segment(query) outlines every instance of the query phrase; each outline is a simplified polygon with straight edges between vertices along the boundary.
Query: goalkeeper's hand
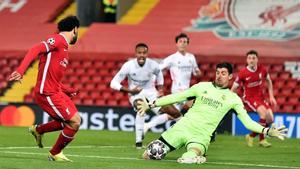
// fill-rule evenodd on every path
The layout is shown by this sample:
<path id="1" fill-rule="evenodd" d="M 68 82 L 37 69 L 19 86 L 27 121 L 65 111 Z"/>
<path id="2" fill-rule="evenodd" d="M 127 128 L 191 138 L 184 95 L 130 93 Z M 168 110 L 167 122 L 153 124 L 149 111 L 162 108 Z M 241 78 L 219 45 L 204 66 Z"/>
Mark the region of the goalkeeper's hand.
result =
<path id="1" fill-rule="evenodd" d="M 137 101 L 137 111 L 138 109 L 137 113 L 141 116 L 145 115 L 146 112 L 152 108 L 156 107 L 155 106 L 153 103 L 149 103 L 149 101 L 144 97 L 142 101 L 140 100 Z"/>
<path id="2" fill-rule="evenodd" d="M 281 140 L 284 140 L 286 136 L 286 132 L 289 130 L 284 126 L 281 126 L 277 128 L 275 128 L 274 124 L 269 128 L 264 128 L 264 132 L 262 133 L 266 134 L 271 137 L 276 137 Z"/>

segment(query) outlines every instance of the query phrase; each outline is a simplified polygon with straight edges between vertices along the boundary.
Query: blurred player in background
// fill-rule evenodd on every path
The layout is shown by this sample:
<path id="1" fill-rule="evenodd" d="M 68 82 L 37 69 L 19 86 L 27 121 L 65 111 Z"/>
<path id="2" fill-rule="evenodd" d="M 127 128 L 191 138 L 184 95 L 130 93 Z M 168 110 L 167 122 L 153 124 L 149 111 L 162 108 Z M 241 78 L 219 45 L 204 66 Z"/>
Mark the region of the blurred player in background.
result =
<path id="1" fill-rule="evenodd" d="M 193 163 L 200 164 L 206 161 L 205 155 L 208 149 L 210 138 L 212 134 L 224 116 L 232 109 L 236 111 L 238 117 L 247 129 L 254 131 L 257 133 L 263 133 L 273 137 L 277 137 L 283 141 L 287 129 L 283 126 L 277 129 L 273 127 L 267 128 L 260 125 L 251 119 L 244 108 L 242 101 L 238 95 L 233 92 L 228 88 L 229 82 L 232 78 L 232 68 L 231 64 L 226 62 L 217 64 L 216 69 L 216 77 L 214 82 L 201 82 L 182 92 L 161 97 L 152 102 L 147 101 L 146 99 L 138 102 L 138 111 L 141 113 L 145 113 L 148 109 L 176 103 L 184 101 L 190 98 L 194 98 L 195 102 L 185 115 L 181 119 L 161 135 L 160 139 L 150 143 L 143 155 L 143 159 L 159 159 L 163 158 L 165 154 L 173 150 L 184 147 L 188 150 L 176 161 L 180 163 L 193 164 Z M 154 144 L 157 146 L 153 146 L 154 142 L 159 142 L 161 144 Z"/>
<path id="2" fill-rule="evenodd" d="M 189 38 L 186 34 L 182 33 L 181 33 L 175 37 L 175 41 L 177 49 L 177 52 L 171 55 L 164 59 L 160 65 L 161 70 L 168 69 L 169 68 L 172 81 L 171 93 L 177 93 L 185 90 L 189 88 L 190 87 L 190 83 L 192 76 L 192 74 L 198 78 L 200 77 L 201 73 L 200 69 L 199 69 L 194 55 L 186 51 L 189 44 L 190 39 Z M 185 103 L 177 103 L 179 104 L 175 104 L 175 106 L 180 112 L 184 106 Z M 190 105 L 186 107 L 189 107 L 193 101 L 191 101 L 186 105 Z"/>
<path id="3" fill-rule="evenodd" d="M 29 130 L 35 138 L 38 147 L 43 148 L 42 137 L 44 133 L 62 130 L 55 144 L 50 151 L 48 158 L 51 161 L 71 161 L 61 152 L 73 139 L 79 128 L 81 121 L 78 111 L 71 99 L 71 97 L 77 95 L 78 91 L 74 89 L 67 87 L 60 82 L 65 72 L 68 65 L 68 46 L 76 43 L 78 34 L 78 29 L 80 25 L 79 21 L 76 16 L 70 16 L 61 20 L 58 24 L 59 33 L 50 35 L 45 40 L 31 48 L 16 71 L 11 74 L 9 80 L 12 81 L 21 81 L 23 74 L 31 63 L 38 58 L 40 60 L 39 65 L 37 81 L 34 91 L 35 97 L 35 102 L 54 119 L 46 124 L 35 125 L 30 127 Z"/>
<path id="4" fill-rule="evenodd" d="M 157 62 L 147 57 L 148 57 L 148 46 L 143 43 L 138 43 L 135 48 L 135 59 L 130 60 L 126 62 L 112 80 L 110 85 L 113 89 L 124 92 L 128 92 L 130 102 L 136 111 L 136 105 L 138 100 L 142 100 L 143 97 L 147 97 L 151 101 L 152 101 L 163 95 L 163 75 L 161 71 Z M 181 114 L 175 107 L 171 106 L 167 106 L 163 107 L 158 107 L 150 110 L 159 115 L 152 119 L 151 123 L 158 125 L 164 123 L 170 119 L 178 118 Z M 136 130 L 136 148 L 142 148 L 142 142 L 144 135 L 144 123 L 145 119 L 144 115 L 138 114 L 137 112 L 135 126 Z M 120 84 L 126 77 L 128 80 L 128 88 Z M 155 81 L 154 82 L 153 77 L 156 77 Z M 157 85 L 154 84 L 156 80 Z M 164 114 L 158 114 L 162 112 Z"/>
<path id="5" fill-rule="evenodd" d="M 277 107 L 277 103 L 274 96 L 273 91 L 273 87 L 271 79 L 265 67 L 258 65 L 258 54 L 255 50 L 251 50 L 246 54 L 247 58 L 247 66 L 240 71 L 231 89 L 232 91 L 236 92 L 238 87 L 242 86 L 244 91 L 243 98 L 244 103 L 253 111 L 257 112 L 260 118 L 259 123 L 263 126 L 267 126 L 273 123 L 274 118 L 272 109 L 267 101 L 264 97 L 264 82 L 266 79 L 268 88 L 269 96 L 269 100 L 272 106 Z M 269 147 L 272 145 L 265 139 L 265 135 L 263 133 L 259 135 L 259 145 L 263 147 Z M 246 142 L 249 147 L 253 147 L 253 139 L 258 133 L 253 132 L 250 134 L 246 135 Z"/>

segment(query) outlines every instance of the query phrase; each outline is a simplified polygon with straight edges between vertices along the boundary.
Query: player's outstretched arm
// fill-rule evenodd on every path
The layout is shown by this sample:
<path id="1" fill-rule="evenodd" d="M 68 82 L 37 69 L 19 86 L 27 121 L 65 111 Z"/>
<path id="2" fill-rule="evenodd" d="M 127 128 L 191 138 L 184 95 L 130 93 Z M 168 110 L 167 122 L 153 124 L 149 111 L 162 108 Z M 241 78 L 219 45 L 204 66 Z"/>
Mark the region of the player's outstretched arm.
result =
<path id="1" fill-rule="evenodd" d="M 24 73 L 27 69 L 30 64 L 40 55 L 38 54 L 45 53 L 47 51 L 45 45 L 43 43 L 39 43 L 33 47 L 28 51 L 20 65 L 17 70 L 12 73 L 9 77 L 9 81 L 19 81 L 21 80 Z"/>

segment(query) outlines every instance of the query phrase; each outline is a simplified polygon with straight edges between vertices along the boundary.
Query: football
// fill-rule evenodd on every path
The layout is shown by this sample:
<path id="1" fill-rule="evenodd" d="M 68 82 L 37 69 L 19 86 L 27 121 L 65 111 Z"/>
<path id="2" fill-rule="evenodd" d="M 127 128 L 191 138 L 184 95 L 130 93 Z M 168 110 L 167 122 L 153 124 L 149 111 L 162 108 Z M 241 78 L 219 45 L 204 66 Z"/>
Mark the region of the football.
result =
<path id="1" fill-rule="evenodd" d="M 167 152 L 166 146 L 165 145 L 162 141 L 158 140 L 156 140 L 152 141 L 148 146 L 147 149 L 147 153 L 150 159 L 159 160 L 163 159 L 165 156 Z"/>

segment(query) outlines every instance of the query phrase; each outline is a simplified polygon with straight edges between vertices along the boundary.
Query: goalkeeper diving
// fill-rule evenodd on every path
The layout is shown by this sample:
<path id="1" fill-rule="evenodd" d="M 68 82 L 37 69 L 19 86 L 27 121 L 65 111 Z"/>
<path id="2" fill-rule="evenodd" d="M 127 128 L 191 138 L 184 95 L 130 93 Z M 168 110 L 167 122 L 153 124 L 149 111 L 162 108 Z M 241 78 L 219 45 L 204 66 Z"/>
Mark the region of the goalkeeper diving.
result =
<path id="1" fill-rule="evenodd" d="M 236 112 L 238 117 L 246 128 L 252 131 L 265 134 L 271 137 L 276 137 L 281 140 L 285 139 L 287 130 L 284 125 L 278 128 L 273 127 L 267 128 L 262 126 L 251 119 L 244 108 L 242 101 L 238 95 L 229 89 L 229 82 L 232 78 L 232 67 L 230 63 L 225 62 L 217 64 L 216 69 L 215 82 L 201 82 L 182 92 L 161 97 L 156 100 L 152 103 L 149 103 L 145 97 L 143 101 L 138 102 L 138 113 L 143 115 L 151 108 L 182 102 L 186 100 L 195 99 L 194 104 L 182 118 L 170 128 L 161 134 L 161 136 L 158 140 L 164 153 L 162 157 L 169 152 L 180 148 L 184 146 L 187 151 L 176 161 L 179 163 L 194 164 L 192 163 L 200 164 L 206 161 L 205 155 L 207 152 L 212 134 L 224 116 L 232 109 Z M 157 155 L 152 153 L 157 153 L 157 146 L 153 146 L 150 143 L 143 155 L 143 159 L 160 159 L 161 157 L 156 158 Z M 152 147 L 156 148 L 155 150 L 151 150 Z"/>

